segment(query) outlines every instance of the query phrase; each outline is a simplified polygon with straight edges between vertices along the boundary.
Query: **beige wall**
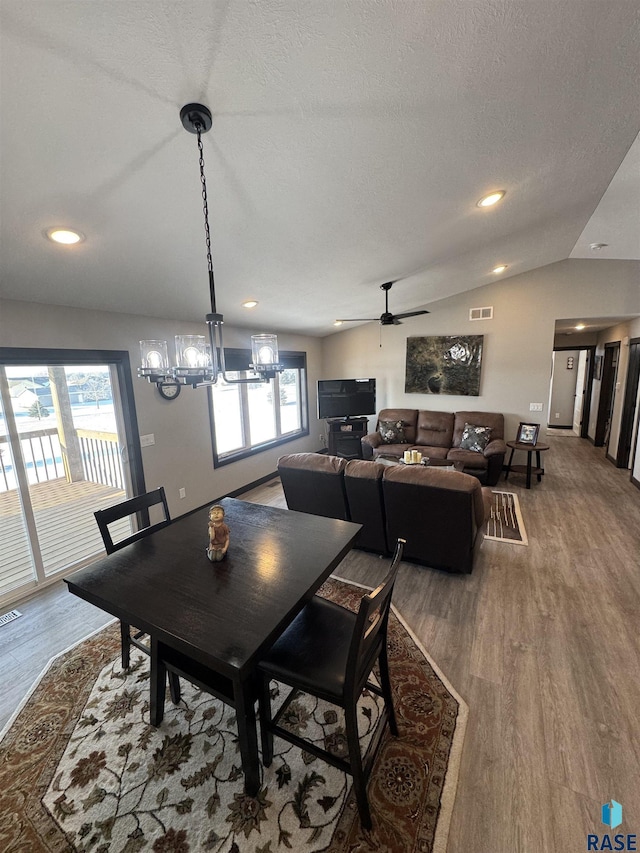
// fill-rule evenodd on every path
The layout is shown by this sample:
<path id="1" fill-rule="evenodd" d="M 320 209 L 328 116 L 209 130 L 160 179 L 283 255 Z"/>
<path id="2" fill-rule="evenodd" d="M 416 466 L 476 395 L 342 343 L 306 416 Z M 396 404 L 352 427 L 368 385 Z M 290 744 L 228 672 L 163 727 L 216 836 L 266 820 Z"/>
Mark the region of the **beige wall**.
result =
<path id="1" fill-rule="evenodd" d="M 392 405 L 446 410 L 475 409 L 505 412 L 507 435 L 514 435 L 520 419 L 546 425 L 555 319 L 640 314 L 639 262 L 569 260 L 430 304 L 431 313 L 385 329 L 374 323 L 321 338 L 279 334 L 281 349 L 307 351 L 310 425 L 310 436 L 218 469 L 213 469 L 206 390 L 184 388 L 177 401 L 163 401 L 151 385 L 134 378 L 134 392 L 140 434 L 155 433 L 155 445 L 141 449 L 147 488 L 165 485 L 174 517 L 274 472 L 279 454 L 317 449 L 324 426 L 316 418 L 316 383 L 318 378 L 377 377 L 379 408 Z M 139 339 L 171 339 L 175 333 L 202 333 L 202 326 L 146 317 L 0 300 L 0 346 L 128 350 L 135 377 Z M 485 335 L 480 397 L 462 397 L 404 394 L 405 339 L 410 335 L 450 335 L 464 333 Z M 247 346 L 250 332 L 225 327 L 225 343 L 229 346 Z M 494 306 L 494 320 L 469 322 L 469 307 Z M 543 413 L 529 413 L 529 402 L 543 402 Z M 185 487 L 187 498 L 179 501 L 178 488 Z M 637 321 L 626 335 L 639 335 Z"/>
<path id="2" fill-rule="evenodd" d="M 370 376 L 378 379 L 378 408 L 398 406 L 450 411 L 473 409 L 504 412 L 507 436 L 515 436 L 519 421 L 540 422 L 544 437 L 548 414 L 549 388 L 556 319 L 640 314 L 640 263 L 635 261 L 567 260 L 427 305 L 432 313 L 404 321 L 402 325 L 382 328 L 374 322 L 324 338 L 323 351 L 323 378 Z M 472 397 L 405 394 L 404 387 L 406 340 L 408 336 L 453 335 L 484 334 L 484 344 L 480 396 Z M 494 306 L 494 320 L 469 321 L 469 308 Z M 543 403 L 543 412 L 529 412 L 530 402 Z M 372 303 L 362 308 L 373 308 L 375 293 L 372 289 Z"/>
<path id="3" fill-rule="evenodd" d="M 315 450 L 319 447 L 318 435 L 322 430 L 316 418 L 315 390 L 321 363 L 321 343 L 319 339 L 286 334 L 278 335 L 281 350 L 306 351 L 309 386 L 310 435 L 229 465 L 214 470 L 208 409 L 208 394 L 205 389 L 184 388 L 177 399 L 169 402 L 162 399 L 154 387 L 136 377 L 140 339 L 165 339 L 172 341 L 175 334 L 204 334 L 204 325 L 178 323 L 146 317 L 0 300 L 0 346 L 124 350 L 128 349 L 134 378 L 134 395 L 140 434 L 154 433 L 155 445 L 141 449 L 147 489 L 165 485 L 172 516 L 177 516 L 274 472 L 278 458 L 282 453 Z M 225 325 L 225 346 L 249 347 L 250 332 L 229 328 Z M 178 488 L 186 488 L 186 499 L 178 499 Z"/>

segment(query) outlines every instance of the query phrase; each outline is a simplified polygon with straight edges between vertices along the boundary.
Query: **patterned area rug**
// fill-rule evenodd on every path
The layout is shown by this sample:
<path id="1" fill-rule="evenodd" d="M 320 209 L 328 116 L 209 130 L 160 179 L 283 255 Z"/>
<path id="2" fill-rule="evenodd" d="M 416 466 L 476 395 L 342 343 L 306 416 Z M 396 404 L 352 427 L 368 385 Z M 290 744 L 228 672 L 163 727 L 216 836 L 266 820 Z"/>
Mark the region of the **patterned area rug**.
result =
<path id="1" fill-rule="evenodd" d="M 517 495 L 511 492 L 494 491 L 490 517 L 486 528 L 485 539 L 523 545 L 528 545 L 528 539 L 524 525 Z"/>
<path id="2" fill-rule="evenodd" d="M 257 798 L 244 795 L 233 710 L 183 682 L 183 699 L 177 708 L 168 702 L 163 723 L 157 730 L 148 724 L 148 657 L 136 657 L 128 671 L 120 668 L 118 625 L 111 625 L 54 659 L 18 713 L 5 729 L 0 746 L 0 851 L 51 851 L 109 853 L 216 851 L 232 853 L 275 853 L 280 850 L 309 851 L 445 851 L 467 709 L 429 659 L 397 613 L 390 618 L 390 665 L 400 736 L 397 740 L 387 733 L 379 751 L 368 788 L 374 824 L 371 834 L 361 830 L 348 776 L 276 737 L 274 763 L 264 770 Z M 335 708 L 300 694 L 288 712 L 288 725 L 341 754 L 345 748 L 344 726 Z M 363 588 L 331 578 L 320 592 L 355 610 Z M 379 711 L 376 697 L 365 691 L 360 704 L 360 733 L 364 745 L 375 727 Z"/>

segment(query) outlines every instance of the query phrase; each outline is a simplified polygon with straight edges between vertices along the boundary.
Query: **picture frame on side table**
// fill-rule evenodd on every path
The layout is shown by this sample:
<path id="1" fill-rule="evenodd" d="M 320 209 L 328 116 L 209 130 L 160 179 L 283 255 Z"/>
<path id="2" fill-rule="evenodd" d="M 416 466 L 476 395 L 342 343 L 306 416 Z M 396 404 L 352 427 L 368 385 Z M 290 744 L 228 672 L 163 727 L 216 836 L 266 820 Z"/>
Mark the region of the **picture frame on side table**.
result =
<path id="1" fill-rule="evenodd" d="M 537 443 L 540 425 L 520 422 L 516 438 L 516 442 L 520 444 L 525 444 L 535 446 Z"/>

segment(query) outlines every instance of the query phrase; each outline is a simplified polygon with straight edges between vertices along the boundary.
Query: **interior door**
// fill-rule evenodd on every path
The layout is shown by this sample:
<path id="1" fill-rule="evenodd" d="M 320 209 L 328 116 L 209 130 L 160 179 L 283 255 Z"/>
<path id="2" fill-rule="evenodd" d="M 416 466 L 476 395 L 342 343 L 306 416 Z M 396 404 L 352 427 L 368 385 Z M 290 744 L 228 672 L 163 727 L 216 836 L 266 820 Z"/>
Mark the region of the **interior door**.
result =
<path id="1" fill-rule="evenodd" d="M 619 342 L 611 344 L 606 343 L 602 371 L 602 377 L 597 419 L 594 442 L 595 446 L 608 446 L 610 428 L 614 402 L 614 393 L 617 374 L 619 351 Z"/>
<path id="2" fill-rule="evenodd" d="M 582 350 L 579 352 L 574 400 L 573 425 L 573 432 L 577 435 L 581 435 L 581 427 L 583 416 L 583 409 L 585 396 L 586 380 L 587 350 Z"/>
<path id="3" fill-rule="evenodd" d="M 631 451 L 634 435 L 634 426 L 637 422 L 637 410 L 638 388 L 640 377 L 640 339 L 633 339 L 630 344 L 629 358 L 624 402 L 616 462 L 617 467 L 628 468 L 630 463 Z"/>

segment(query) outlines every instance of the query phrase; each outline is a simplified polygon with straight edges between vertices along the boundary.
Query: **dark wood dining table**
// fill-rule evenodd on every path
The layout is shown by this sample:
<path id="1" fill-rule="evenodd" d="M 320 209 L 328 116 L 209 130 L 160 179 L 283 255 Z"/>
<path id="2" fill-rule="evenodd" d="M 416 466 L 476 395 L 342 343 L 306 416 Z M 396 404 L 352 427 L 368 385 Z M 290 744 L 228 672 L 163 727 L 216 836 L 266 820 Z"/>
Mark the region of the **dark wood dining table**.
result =
<path id="1" fill-rule="evenodd" d="M 158 725 L 162 719 L 165 685 L 157 683 L 159 667 L 154 662 L 154 650 L 160 642 L 220 675 L 220 682 L 227 685 L 229 700 L 236 710 L 242 766 L 245 776 L 245 790 L 253 797 L 257 792 L 260 778 L 255 709 L 256 689 L 255 664 L 347 554 L 361 528 L 359 524 L 226 498 L 221 500 L 230 531 L 230 546 L 225 560 L 212 564 L 205 555 L 208 542 L 208 507 L 174 520 L 171 524 L 65 578 L 70 592 L 146 632 L 152 637 L 151 674 L 151 724 Z"/>

